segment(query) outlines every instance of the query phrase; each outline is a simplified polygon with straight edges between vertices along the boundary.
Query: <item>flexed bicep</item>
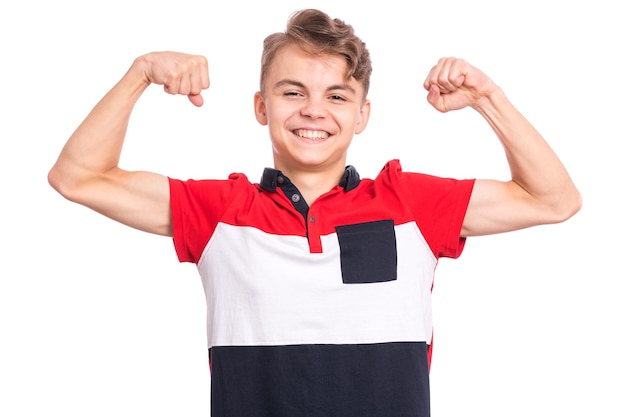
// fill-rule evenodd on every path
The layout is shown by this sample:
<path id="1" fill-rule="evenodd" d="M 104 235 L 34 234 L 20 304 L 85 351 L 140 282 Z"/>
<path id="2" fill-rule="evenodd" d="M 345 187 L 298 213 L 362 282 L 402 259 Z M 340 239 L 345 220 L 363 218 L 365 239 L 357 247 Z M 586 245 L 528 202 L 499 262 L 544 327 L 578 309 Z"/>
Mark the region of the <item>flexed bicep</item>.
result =
<path id="1" fill-rule="evenodd" d="M 489 180 L 476 180 L 462 227 L 462 237 L 496 234 L 518 230 L 538 225 L 555 223 L 565 220 L 566 217 L 555 214 L 542 199 L 538 199 L 513 180 L 509 181 Z"/>

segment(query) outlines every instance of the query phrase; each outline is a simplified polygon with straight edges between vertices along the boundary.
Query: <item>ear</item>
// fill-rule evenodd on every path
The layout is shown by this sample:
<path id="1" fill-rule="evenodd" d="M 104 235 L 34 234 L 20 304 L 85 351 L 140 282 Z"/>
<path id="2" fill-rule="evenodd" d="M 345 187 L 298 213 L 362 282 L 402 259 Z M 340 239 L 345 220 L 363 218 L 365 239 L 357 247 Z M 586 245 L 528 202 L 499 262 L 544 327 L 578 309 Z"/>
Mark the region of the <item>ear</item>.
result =
<path id="1" fill-rule="evenodd" d="M 364 131 L 368 123 L 369 118 L 371 109 L 371 104 L 369 100 L 365 100 L 365 101 L 359 111 L 357 122 L 355 128 L 355 134 L 359 134 Z"/>
<path id="2" fill-rule="evenodd" d="M 260 124 L 264 126 L 268 124 L 268 120 L 266 112 L 266 108 L 264 100 L 262 96 L 261 92 L 256 92 L 254 96 L 254 104 L 255 116 L 257 120 Z"/>

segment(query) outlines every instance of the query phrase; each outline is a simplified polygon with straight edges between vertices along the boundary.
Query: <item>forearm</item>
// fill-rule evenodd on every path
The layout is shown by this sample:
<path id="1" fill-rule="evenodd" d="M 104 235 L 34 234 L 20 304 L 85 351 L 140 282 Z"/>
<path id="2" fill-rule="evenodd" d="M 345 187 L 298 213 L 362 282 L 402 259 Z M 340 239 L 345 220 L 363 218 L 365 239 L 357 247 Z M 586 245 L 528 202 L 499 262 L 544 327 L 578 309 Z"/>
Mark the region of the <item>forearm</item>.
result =
<path id="1" fill-rule="evenodd" d="M 124 76 L 97 104 L 74 132 L 66 143 L 49 175 L 49 181 L 55 188 L 65 194 L 71 193 L 71 189 L 76 188 L 95 177 L 101 176 L 113 169 L 117 168 L 131 112 L 140 96 L 150 84 L 144 77 L 137 60 Z"/>
<path id="2" fill-rule="evenodd" d="M 495 88 L 492 93 L 481 98 L 473 106 L 488 122 L 502 143 L 510 168 L 512 181 L 524 190 L 538 205 L 542 205 L 549 215 L 554 215 L 556 220 L 561 217 L 567 218 L 580 207 L 580 196 L 567 171 L 561 161 L 553 150 L 540 134 L 518 110 L 509 101 L 501 89 Z"/>

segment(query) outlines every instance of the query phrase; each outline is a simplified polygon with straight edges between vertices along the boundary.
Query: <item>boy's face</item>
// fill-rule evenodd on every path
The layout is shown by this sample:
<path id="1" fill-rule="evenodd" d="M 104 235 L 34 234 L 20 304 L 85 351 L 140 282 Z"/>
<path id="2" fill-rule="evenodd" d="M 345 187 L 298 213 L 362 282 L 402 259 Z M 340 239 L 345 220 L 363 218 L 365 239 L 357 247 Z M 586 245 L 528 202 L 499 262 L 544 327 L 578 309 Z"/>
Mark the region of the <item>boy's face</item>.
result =
<path id="1" fill-rule="evenodd" d="M 343 57 L 331 55 L 314 56 L 305 52 L 295 45 L 287 45 L 280 49 L 275 56 L 265 80 L 265 91 L 259 92 L 255 95 L 255 111 L 257 120 L 263 125 L 268 125 L 272 143 L 275 167 L 288 175 L 303 172 L 316 172 L 327 170 L 342 173 L 345 167 L 347 151 L 354 134 L 362 133 L 367 124 L 370 107 L 369 101 L 365 99 L 362 84 L 353 78 L 345 80 L 347 65 Z"/>

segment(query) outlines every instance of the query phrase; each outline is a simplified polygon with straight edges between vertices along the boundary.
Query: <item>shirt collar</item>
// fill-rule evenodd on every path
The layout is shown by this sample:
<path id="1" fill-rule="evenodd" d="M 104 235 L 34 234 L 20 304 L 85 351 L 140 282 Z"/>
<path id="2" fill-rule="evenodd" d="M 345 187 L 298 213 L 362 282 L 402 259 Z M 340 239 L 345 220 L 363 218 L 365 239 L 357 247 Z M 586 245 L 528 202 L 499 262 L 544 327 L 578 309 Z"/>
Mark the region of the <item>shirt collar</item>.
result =
<path id="1" fill-rule="evenodd" d="M 273 168 L 265 168 L 259 185 L 265 190 L 271 192 L 275 192 L 277 187 L 284 183 L 290 182 L 288 178 L 280 171 Z M 345 169 L 344 173 L 338 185 L 344 188 L 346 192 L 351 191 L 359 185 L 361 179 L 356 169 L 349 164 Z"/>

